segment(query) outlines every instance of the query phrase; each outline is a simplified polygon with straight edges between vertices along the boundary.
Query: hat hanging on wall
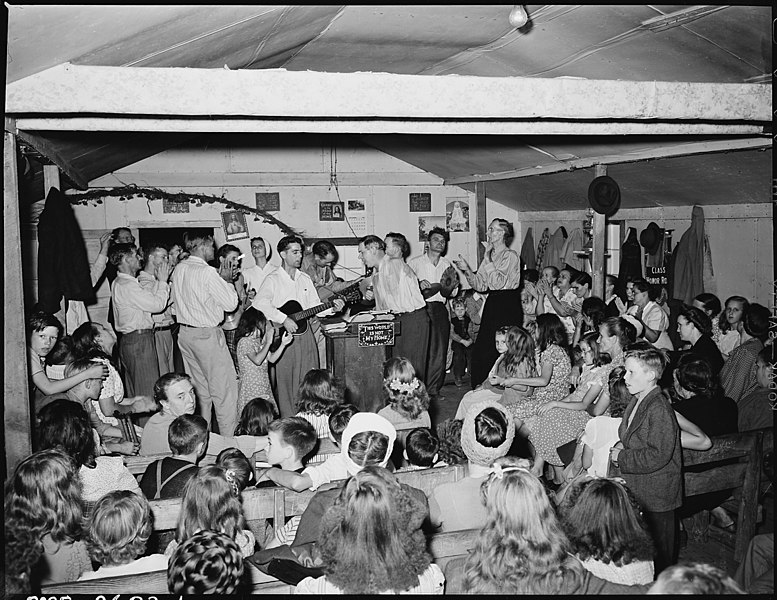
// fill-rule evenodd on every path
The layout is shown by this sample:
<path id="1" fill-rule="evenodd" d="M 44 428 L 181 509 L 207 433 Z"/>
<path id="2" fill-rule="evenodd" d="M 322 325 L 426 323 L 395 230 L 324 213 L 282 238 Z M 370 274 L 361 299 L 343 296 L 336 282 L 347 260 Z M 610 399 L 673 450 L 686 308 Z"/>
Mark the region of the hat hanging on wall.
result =
<path id="1" fill-rule="evenodd" d="M 619 187 L 615 180 L 608 176 L 598 176 L 590 184 L 588 190 L 588 197 L 589 203 L 595 212 L 602 214 L 608 217 L 616 213 L 620 206 L 621 196 Z"/>
<path id="2" fill-rule="evenodd" d="M 651 222 L 640 234 L 639 240 L 646 253 L 650 255 L 656 254 L 659 250 L 664 239 L 664 229 L 658 226 L 655 222 Z"/>

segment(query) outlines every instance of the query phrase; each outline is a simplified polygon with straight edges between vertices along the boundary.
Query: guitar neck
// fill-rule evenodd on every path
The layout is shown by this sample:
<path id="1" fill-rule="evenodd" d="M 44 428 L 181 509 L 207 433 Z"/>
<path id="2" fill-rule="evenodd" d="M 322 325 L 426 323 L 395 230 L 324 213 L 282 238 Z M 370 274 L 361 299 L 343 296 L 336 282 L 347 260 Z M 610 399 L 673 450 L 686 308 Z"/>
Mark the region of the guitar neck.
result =
<path id="1" fill-rule="evenodd" d="M 294 313 L 288 316 L 293 320 L 298 321 L 303 320 L 315 315 L 316 314 L 335 305 L 333 301 L 328 301 L 317 306 L 298 312 Z"/>

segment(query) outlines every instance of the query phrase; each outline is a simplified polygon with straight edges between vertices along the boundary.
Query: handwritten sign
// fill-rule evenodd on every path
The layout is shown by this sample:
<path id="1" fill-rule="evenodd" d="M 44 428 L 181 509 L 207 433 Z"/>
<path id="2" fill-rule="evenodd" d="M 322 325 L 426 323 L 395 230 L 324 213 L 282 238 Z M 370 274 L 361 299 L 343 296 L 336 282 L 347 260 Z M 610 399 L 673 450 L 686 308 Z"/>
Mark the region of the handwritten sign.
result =
<path id="1" fill-rule="evenodd" d="M 368 323 L 359 324 L 358 329 L 358 344 L 361 347 L 378 346 L 384 345 L 393 346 L 395 342 L 394 333 L 394 322 L 372 322 Z"/>
<path id="2" fill-rule="evenodd" d="M 409 212 L 431 212 L 431 193 L 409 193 Z"/>

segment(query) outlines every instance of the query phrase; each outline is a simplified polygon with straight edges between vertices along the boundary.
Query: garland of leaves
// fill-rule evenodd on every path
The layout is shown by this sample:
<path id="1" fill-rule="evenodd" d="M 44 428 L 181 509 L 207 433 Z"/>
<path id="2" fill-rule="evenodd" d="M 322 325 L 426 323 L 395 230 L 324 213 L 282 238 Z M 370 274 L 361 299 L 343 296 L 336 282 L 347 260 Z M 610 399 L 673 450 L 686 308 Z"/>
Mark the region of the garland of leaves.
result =
<path id="1" fill-rule="evenodd" d="M 104 189 L 94 189 L 83 192 L 65 195 L 72 204 L 83 205 L 90 204 L 94 205 L 101 204 L 104 198 L 111 197 L 116 197 L 121 201 L 127 201 L 135 197 L 141 197 L 146 199 L 149 212 L 151 214 L 149 201 L 158 199 L 181 203 L 191 203 L 201 207 L 203 203 L 210 204 L 218 202 L 230 209 L 239 211 L 245 214 L 253 214 L 255 222 L 260 220 L 279 228 L 287 235 L 303 236 L 303 232 L 299 231 L 285 223 L 266 211 L 234 202 L 222 196 L 194 193 L 177 192 L 173 193 L 155 187 L 139 187 L 133 184 L 124 186 Z"/>

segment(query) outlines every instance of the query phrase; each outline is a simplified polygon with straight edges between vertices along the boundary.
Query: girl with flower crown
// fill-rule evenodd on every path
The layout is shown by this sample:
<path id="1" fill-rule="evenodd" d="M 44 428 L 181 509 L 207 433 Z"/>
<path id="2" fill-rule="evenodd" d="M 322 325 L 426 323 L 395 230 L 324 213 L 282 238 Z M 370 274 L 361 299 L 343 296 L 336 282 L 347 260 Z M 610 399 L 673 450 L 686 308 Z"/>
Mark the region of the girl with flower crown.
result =
<path id="1" fill-rule="evenodd" d="M 431 427 L 431 421 L 428 410 L 430 402 L 424 383 L 417 378 L 415 368 L 406 357 L 394 357 L 384 363 L 383 372 L 383 388 L 386 395 L 387 405 L 377 413 L 394 425 L 397 430 L 408 430 L 418 427 Z"/>

